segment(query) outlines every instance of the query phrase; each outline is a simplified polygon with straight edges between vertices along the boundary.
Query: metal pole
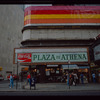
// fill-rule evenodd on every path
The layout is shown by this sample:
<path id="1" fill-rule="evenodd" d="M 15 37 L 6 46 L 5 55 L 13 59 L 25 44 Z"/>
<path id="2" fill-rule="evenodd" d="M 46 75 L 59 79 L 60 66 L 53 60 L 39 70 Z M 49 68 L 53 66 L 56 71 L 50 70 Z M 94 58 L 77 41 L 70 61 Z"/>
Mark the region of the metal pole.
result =
<path id="1" fill-rule="evenodd" d="M 69 68 L 70 60 L 68 60 L 68 72 L 69 80 L 68 78 L 69 82 L 69 90 L 70 88 L 70 79 Z"/>
<path id="2" fill-rule="evenodd" d="M 68 63 L 68 76 L 69 80 L 68 78 L 69 84 L 69 90 L 70 88 L 70 80 L 69 69 L 69 61 Z"/>
<path id="3" fill-rule="evenodd" d="M 16 80 L 16 88 L 17 90 L 18 81 L 18 77 Z M 18 75 L 18 60 L 17 62 L 17 77 Z"/>

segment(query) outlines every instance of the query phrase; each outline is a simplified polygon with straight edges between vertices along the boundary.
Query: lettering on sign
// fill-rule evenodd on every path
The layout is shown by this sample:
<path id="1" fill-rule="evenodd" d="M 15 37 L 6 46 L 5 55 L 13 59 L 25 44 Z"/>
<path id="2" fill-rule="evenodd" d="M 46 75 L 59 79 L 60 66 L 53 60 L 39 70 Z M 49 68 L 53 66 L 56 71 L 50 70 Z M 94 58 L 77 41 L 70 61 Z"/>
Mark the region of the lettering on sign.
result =
<path id="1" fill-rule="evenodd" d="M 87 62 L 88 60 L 87 53 L 86 52 L 84 53 L 32 53 L 32 62 L 67 62 L 69 60 L 72 62 Z"/>

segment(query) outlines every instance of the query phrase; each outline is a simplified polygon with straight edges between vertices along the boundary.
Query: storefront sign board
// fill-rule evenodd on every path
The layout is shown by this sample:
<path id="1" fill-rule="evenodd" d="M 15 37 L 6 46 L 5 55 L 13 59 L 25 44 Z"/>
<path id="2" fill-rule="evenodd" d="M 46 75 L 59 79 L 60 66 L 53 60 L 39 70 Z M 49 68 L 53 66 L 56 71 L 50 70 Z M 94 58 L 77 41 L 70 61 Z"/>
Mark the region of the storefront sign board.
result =
<path id="1" fill-rule="evenodd" d="M 86 47 L 75 47 L 77 48 L 73 47 L 70 48 L 66 47 L 55 47 L 57 48 L 53 47 L 44 47 L 40 48 L 18 48 L 14 49 L 14 64 L 17 63 L 17 58 L 19 62 L 20 61 L 24 62 L 28 63 L 26 62 L 31 63 L 38 63 L 36 64 L 41 63 L 66 63 L 66 62 L 68 63 L 69 59 L 71 63 L 74 62 L 84 62 L 82 63 L 87 62 L 88 64 L 89 60 L 89 55 L 88 48 Z"/>
<path id="2" fill-rule="evenodd" d="M 68 62 L 69 59 L 71 63 L 72 62 L 87 62 L 88 60 L 87 53 L 83 52 L 81 53 L 32 53 L 32 61 L 33 63 L 36 62 L 34 63 L 39 62 Z"/>

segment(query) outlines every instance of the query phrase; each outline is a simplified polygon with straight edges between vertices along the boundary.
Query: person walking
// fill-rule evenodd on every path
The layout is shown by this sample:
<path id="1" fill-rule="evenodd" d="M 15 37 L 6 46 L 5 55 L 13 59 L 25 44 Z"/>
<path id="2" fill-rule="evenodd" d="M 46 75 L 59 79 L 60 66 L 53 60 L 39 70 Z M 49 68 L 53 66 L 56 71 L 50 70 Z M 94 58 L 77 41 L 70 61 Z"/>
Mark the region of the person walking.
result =
<path id="1" fill-rule="evenodd" d="M 13 77 L 11 73 L 10 75 L 10 87 L 9 88 L 13 87 L 11 88 L 13 88 L 14 84 L 13 83 Z"/>
<path id="2" fill-rule="evenodd" d="M 30 72 L 27 77 L 27 80 L 29 83 L 30 86 L 31 79 Z"/>
<path id="3" fill-rule="evenodd" d="M 69 83 L 70 79 L 70 75 L 68 73 L 67 76 L 67 84 L 69 87 L 70 83 L 70 81 Z"/>
<path id="4" fill-rule="evenodd" d="M 76 73 L 72 74 L 74 75 L 74 79 L 73 84 L 75 87 L 77 82 L 78 77 Z"/>
<path id="5" fill-rule="evenodd" d="M 73 71 L 70 76 L 70 85 L 73 85 L 74 79 Z"/>
<path id="6" fill-rule="evenodd" d="M 96 76 L 94 72 L 92 75 L 93 83 L 96 83 Z"/>
<path id="7" fill-rule="evenodd" d="M 83 84 L 84 84 L 83 76 L 84 77 L 83 73 L 82 72 L 80 75 L 82 85 Z"/>

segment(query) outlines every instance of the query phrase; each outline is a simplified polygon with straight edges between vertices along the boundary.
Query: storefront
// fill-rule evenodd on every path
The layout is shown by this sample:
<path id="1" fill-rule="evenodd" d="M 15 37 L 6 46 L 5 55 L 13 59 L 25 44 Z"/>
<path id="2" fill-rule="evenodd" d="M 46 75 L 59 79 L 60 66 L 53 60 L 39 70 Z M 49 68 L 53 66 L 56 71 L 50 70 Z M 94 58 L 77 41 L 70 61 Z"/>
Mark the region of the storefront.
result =
<path id="1" fill-rule="evenodd" d="M 38 5 L 33 4 L 33 5 L 25 5 L 24 14 L 25 14 L 23 22 L 24 21 L 24 26 L 22 30 L 23 37 L 21 43 L 22 46 L 21 48 L 17 48 L 14 51 L 14 63 L 20 62 L 20 64 L 25 66 L 25 65 L 29 67 L 29 70 L 33 70 L 32 72 L 35 72 L 35 74 L 38 77 L 38 80 L 40 82 L 59 82 L 63 75 L 64 75 L 64 72 L 66 72 L 68 69 L 67 69 L 67 66 L 69 65 L 70 74 L 73 71 L 77 72 L 78 76 L 80 75 L 81 72 L 83 72 L 86 78 L 85 78 L 85 80 L 89 80 L 90 77 L 90 54 L 89 54 L 89 48 L 94 41 L 94 38 L 96 34 L 100 31 L 99 26 L 100 26 L 100 20 L 98 16 L 98 14 L 99 14 L 100 6 L 76 5 L 71 6 L 70 5 L 54 5 L 54 4 L 49 4 L 48 6 L 47 4 L 43 4 L 43 5 L 39 4 Z M 71 69 L 72 66 L 70 66 L 70 65 L 76 65 L 78 67 L 78 69 L 75 69 L 75 68 Z M 37 66 L 36 67 L 32 69 L 32 66 Z M 69 64 L 68 61 L 70 61 L 70 65 Z M 65 65 L 65 67 L 62 66 Z"/>
<path id="2" fill-rule="evenodd" d="M 93 62 L 91 64 L 91 72 L 96 74 L 96 82 L 100 82 L 100 35 L 97 36 L 95 41 L 91 47 L 91 50 L 93 54 Z"/>
<path id="3" fill-rule="evenodd" d="M 31 71 L 33 75 L 34 75 L 38 78 L 38 82 L 61 82 L 62 75 L 64 74 L 64 69 L 67 69 L 68 67 L 68 61 L 70 60 L 69 70 L 70 69 L 72 68 L 73 70 L 76 69 L 75 64 L 77 67 L 77 72 L 85 71 L 83 70 L 86 69 L 86 65 L 87 65 L 89 70 L 89 66 L 88 66 L 90 61 L 89 60 L 89 54 L 88 47 L 58 47 L 38 47 L 36 48 L 15 48 L 14 53 L 14 63 L 20 62 L 20 65 L 28 66 L 30 68 L 31 66 Z M 74 65 L 73 69 L 72 66 L 72 65 Z M 87 72 L 88 74 L 88 71 Z"/>

